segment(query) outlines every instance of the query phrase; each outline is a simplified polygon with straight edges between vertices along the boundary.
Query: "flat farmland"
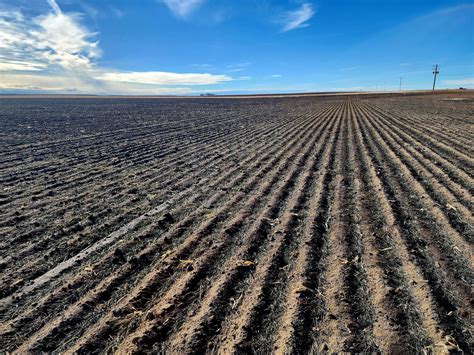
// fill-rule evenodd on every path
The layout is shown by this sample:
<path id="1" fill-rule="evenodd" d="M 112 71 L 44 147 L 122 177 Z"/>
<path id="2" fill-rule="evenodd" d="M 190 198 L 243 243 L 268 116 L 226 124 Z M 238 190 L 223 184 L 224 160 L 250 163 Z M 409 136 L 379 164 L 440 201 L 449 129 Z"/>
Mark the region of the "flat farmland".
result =
<path id="1" fill-rule="evenodd" d="M 473 289 L 474 94 L 468 91 L 437 94 L 213 98 L 0 98 L 0 273 L 0 352 L 80 352 L 255 353 L 362 352 L 423 352 L 474 351 L 472 327 Z"/>

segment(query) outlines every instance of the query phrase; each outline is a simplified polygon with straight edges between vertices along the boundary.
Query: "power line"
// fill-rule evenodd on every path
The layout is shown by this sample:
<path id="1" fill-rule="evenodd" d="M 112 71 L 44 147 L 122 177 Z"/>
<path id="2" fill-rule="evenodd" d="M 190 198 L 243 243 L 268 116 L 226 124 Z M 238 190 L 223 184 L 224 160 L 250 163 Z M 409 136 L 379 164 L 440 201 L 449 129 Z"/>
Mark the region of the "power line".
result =
<path id="1" fill-rule="evenodd" d="M 434 77 L 433 86 L 432 90 L 434 91 L 435 90 L 435 86 L 436 82 L 437 74 L 439 74 L 439 69 L 438 71 L 439 67 L 437 63 L 433 71 Z"/>

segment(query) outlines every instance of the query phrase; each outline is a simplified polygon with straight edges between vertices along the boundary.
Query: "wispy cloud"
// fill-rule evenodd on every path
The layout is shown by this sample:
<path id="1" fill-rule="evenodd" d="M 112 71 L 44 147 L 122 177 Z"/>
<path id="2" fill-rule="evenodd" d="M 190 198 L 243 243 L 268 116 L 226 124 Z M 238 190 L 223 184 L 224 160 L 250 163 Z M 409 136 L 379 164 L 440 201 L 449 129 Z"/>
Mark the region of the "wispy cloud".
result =
<path id="1" fill-rule="evenodd" d="M 253 64 L 250 62 L 241 62 L 243 63 L 238 63 L 227 65 L 228 72 L 238 72 L 243 71 Z"/>
<path id="2" fill-rule="evenodd" d="M 360 68 L 360 66 L 351 66 L 353 67 L 348 67 L 342 68 L 339 70 L 343 72 L 347 71 L 351 71 L 356 70 Z"/>
<path id="3" fill-rule="evenodd" d="M 54 0 L 47 0 L 52 10 L 47 14 L 30 19 L 25 17 L 18 11 L 6 11 L 0 12 L 0 49 L 5 60 L 14 61 L 20 66 L 19 62 L 25 62 L 29 67 L 33 62 L 38 68 L 47 65 L 56 65 L 70 69 L 81 69 L 89 67 L 92 61 L 100 56 L 100 51 L 95 35 L 80 25 L 80 16 L 76 14 L 64 14 Z"/>
<path id="4" fill-rule="evenodd" d="M 440 9 L 419 17 L 409 23 L 413 25 L 417 23 L 423 26 L 429 25 L 434 27 L 437 26 L 442 25 L 447 21 L 449 21 L 453 19 L 457 20 L 463 16 L 472 16 L 472 12 L 474 11 L 474 4 L 464 3 L 466 4 L 461 4 L 447 7 Z"/>
<path id="5" fill-rule="evenodd" d="M 124 11 L 119 8 L 118 8 L 114 6 L 110 6 L 111 13 L 117 18 L 121 18 L 125 15 Z"/>
<path id="6" fill-rule="evenodd" d="M 0 71 L 40 71 L 44 70 L 47 66 L 47 65 L 43 63 L 38 63 L 25 61 L 21 61 L 2 59 L 4 58 L 0 57 Z"/>
<path id="7" fill-rule="evenodd" d="M 269 78 L 280 78 L 283 76 L 280 74 L 274 74 L 269 76 L 271 77 Z"/>
<path id="8" fill-rule="evenodd" d="M 38 28 L 29 32 L 35 38 L 36 50 L 39 50 L 47 61 L 58 64 L 64 67 L 73 69 L 78 68 L 89 67 L 93 59 L 100 57 L 100 51 L 98 45 L 98 41 L 91 39 L 96 35 L 93 33 L 89 33 L 86 29 L 79 25 L 78 17 L 74 14 L 66 15 L 62 13 L 57 4 L 51 0 L 48 2 L 56 4 L 53 8 L 54 12 L 47 15 L 36 18 L 34 21 Z"/>
<path id="9" fill-rule="evenodd" d="M 227 75 L 218 75 L 207 73 L 177 73 L 156 71 L 132 72 L 99 67 L 98 60 L 101 55 L 97 33 L 93 33 L 81 24 L 82 14 L 74 13 L 64 13 L 55 0 L 47 0 L 51 10 L 35 17 L 28 17 L 20 11 L 0 11 L 0 90 L 41 90 L 61 92 L 108 93 L 140 94 L 179 93 L 187 93 L 191 90 L 184 86 L 201 85 L 212 85 L 235 80 Z M 175 85 L 179 87 L 169 87 Z"/>
<path id="10" fill-rule="evenodd" d="M 55 0 L 47 0 L 48 3 L 52 9 L 54 13 L 58 14 L 62 13 L 58 5 Z"/>
<path id="11" fill-rule="evenodd" d="M 190 64 L 189 66 L 203 70 L 205 69 L 207 70 L 212 68 L 214 66 L 211 64 L 204 63 L 202 64 Z"/>
<path id="12" fill-rule="evenodd" d="M 187 73 L 183 74 L 166 72 L 153 72 L 110 72 L 101 74 L 95 77 L 96 79 L 109 81 L 124 82 L 129 82 L 146 84 L 165 85 L 209 85 L 232 80 L 231 77 L 224 75 L 214 75 L 206 73 L 202 74 L 196 73 Z"/>
<path id="13" fill-rule="evenodd" d="M 299 28 L 306 27 L 310 25 L 306 22 L 313 17 L 316 12 L 313 7 L 312 3 L 303 3 L 299 8 L 291 11 L 286 12 L 282 18 L 283 28 L 282 26 L 282 31 L 285 32 Z"/>
<path id="14" fill-rule="evenodd" d="M 85 1 L 81 1 L 79 4 L 85 13 L 90 17 L 95 20 L 96 20 L 102 15 L 98 8 L 89 4 Z"/>
<path id="15" fill-rule="evenodd" d="M 454 85 L 461 86 L 463 85 L 470 86 L 474 85 L 474 77 L 470 77 L 472 78 L 467 78 L 452 80 L 442 80 L 442 83 L 446 85 Z"/>
<path id="16" fill-rule="evenodd" d="M 178 17 L 185 18 L 198 8 L 205 0 L 162 0 L 165 4 L 174 15 Z"/>

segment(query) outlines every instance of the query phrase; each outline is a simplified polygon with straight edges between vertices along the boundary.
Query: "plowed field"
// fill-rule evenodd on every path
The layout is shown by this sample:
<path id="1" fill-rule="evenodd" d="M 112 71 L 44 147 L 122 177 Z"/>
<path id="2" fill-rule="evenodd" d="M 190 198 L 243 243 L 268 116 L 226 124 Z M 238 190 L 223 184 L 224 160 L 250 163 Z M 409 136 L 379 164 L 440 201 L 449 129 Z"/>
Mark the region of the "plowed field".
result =
<path id="1" fill-rule="evenodd" d="M 468 92 L 433 95 L 364 95 L 323 97 L 142 99 L 66 98 L 54 99 L 0 98 L 0 210 L 0 352 L 136 352 L 201 353 L 205 352 L 304 353 L 322 351 L 442 352 L 460 350 L 468 353 L 474 350 L 472 327 L 473 289 L 474 94 Z"/>

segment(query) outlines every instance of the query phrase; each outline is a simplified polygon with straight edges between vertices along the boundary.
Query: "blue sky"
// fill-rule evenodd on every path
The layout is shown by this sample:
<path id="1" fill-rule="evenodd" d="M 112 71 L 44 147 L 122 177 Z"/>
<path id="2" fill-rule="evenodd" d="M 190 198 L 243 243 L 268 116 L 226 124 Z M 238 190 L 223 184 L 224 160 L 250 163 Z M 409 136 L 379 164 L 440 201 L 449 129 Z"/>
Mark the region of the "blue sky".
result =
<path id="1" fill-rule="evenodd" d="M 474 87 L 474 1 L 419 0 L 135 0 L 0 0 L 0 93 L 156 94 L 243 93 L 380 90 L 398 90 L 401 76 L 403 89 L 426 89 L 432 86 L 432 64 L 440 64 L 439 88 Z"/>

